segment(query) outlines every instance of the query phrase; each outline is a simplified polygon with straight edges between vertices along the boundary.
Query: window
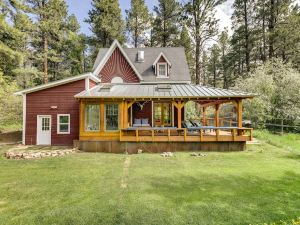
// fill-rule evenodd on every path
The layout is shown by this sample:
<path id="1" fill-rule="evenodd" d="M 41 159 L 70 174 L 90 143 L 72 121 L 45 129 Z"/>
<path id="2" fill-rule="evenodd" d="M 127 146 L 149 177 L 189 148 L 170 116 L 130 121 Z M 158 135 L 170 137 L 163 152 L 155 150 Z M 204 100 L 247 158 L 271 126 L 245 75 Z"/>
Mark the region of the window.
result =
<path id="1" fill-rule="evenodd" d="M 57 133 L 60 134 L 70 134 L 70 115 L 68 114 L 58 114 L 57 117 Z"/>
<path id="2" fill-rule="evenodd" d="M 50 129 L 50 117 L 43 117 L 42 120 L 42 131 L 49 131 Z"/>
<path id="3" fill-rule="evenodd" d="M 105 119 L 106 123 L 105 123 L 107 132 L 108 131 L 113 131 L 118 130 L 119 125 L 118 121 L 119 115 L 119 108 L 118 104 L 106 104 L 105 107 Z"/>
<path id="4" fill-rule="evenodd" d="M 95 105 L 91 104 L 85 106 L 85 131 L 99 131 L 100 129 L 100 109 L 99 105 Z"/>
<path id="5" fill-rule="evenodd" d="M 159 63 L 157 64 L 158 68 L 158 77 L 167 77 L 167 64 L 165 63 Z"/>

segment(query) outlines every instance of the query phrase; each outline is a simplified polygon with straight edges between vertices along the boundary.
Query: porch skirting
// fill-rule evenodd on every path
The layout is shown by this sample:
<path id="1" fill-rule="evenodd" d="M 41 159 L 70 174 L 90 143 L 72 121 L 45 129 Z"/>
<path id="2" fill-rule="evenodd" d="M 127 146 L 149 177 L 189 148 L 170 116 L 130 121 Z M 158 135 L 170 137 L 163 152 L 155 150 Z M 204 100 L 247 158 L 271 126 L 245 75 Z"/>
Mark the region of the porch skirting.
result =
<path id="1" fill-rule="evenodd" d="M 166 152 L 185 151 L 242 151 L 246 149 L 246 141 L 226 142 L 131 142 L 109 141 L 75 141 L 74 144 L 79 150 L 87 152 L 95 152 L 118 153 L 123 153 L 128 152 L 129 154 L 133 154 L 137 153 L 140 148 L 143 152 L 154 153 Z"/>

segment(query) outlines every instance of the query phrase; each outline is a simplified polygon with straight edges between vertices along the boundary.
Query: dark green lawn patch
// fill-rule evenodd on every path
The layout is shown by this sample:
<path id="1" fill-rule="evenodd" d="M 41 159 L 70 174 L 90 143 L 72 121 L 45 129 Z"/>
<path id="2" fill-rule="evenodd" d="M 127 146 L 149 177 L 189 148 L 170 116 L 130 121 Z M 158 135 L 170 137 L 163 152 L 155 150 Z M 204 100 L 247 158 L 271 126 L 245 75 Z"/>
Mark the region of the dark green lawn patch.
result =
<path id="1" fill-rule="evenodd" d="M 185 152 L 176 153 L 173 158 L 165 158 L 157 154 L 122 155 L 110 154 L 76 153 L 60 158 L 48 158 L 37 160 L 12 160 L 0 159 L 0 224 L 55 224 L 59 225 L 96 224 L 188 224 L 231 224 L 250 224 L 277 223 L 281 220 L 290 221 L 300 215 L 300 172 L 299 143 L 292 141 L 283 147 L 264 142 L 259 145 L 249 145 L 247 151 L 226 153 L 208 152 L 206 157 L 196 158 Z M 10 146 L 0 146 L 0 154 L 7 150 Z"/>

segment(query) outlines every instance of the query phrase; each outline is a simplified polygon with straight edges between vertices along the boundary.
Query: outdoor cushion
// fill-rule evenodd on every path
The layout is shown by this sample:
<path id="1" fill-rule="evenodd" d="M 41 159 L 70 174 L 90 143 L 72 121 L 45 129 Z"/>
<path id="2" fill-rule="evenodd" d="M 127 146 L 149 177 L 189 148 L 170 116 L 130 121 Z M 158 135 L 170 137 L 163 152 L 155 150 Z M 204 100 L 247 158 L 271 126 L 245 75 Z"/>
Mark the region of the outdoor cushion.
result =
<path id="1" fill-rule="evenodd" d="M 144 124 L 148 125 L 149 124 L 148 119 L 149 118 L 142 118 L 141 121 L 142 119 L 142 124 Z"/>
<path id="2" fill-rule="evenodd" d="M 192 123 L 189 121 L 185 121 L 186 127 L 189 128 L 194 127 Z"/>
<path id="3" fill-rule="evenodd" d="M 134 124 L 136 124 L 140 125 L 142 123 L 141 120 L 142 119 L 134 119 Z"/>

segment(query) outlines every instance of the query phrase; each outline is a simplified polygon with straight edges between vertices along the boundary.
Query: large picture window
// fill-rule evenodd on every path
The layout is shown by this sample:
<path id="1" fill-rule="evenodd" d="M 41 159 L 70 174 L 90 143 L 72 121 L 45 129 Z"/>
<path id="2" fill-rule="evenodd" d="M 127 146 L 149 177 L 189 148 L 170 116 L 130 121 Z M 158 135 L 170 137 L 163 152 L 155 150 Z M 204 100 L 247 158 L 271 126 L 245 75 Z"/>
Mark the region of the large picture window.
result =
<path id="1" fill-rule="evenodd" d="M 100 109 L 99 105 L 95 105 L 91 104 L 90 105 L 86 105 L 85 110 L 85 131 L 99 131 L 100 129 Z"/>
<path id="2" fill-rule="evenodd" d="M 119 116 L 119 108 L 118 104 L 106 104 L 105 107 L 105 126 L 107 131 L 114 131 L 119 129 L 119 124 L 118 120 Z"/>
<path id="3" fill-rule="evenodd" d="M 60 134 L 70 134 L 70 115 L 68 114 L 58 114 L 57 117 L 57 133 Z"/>

